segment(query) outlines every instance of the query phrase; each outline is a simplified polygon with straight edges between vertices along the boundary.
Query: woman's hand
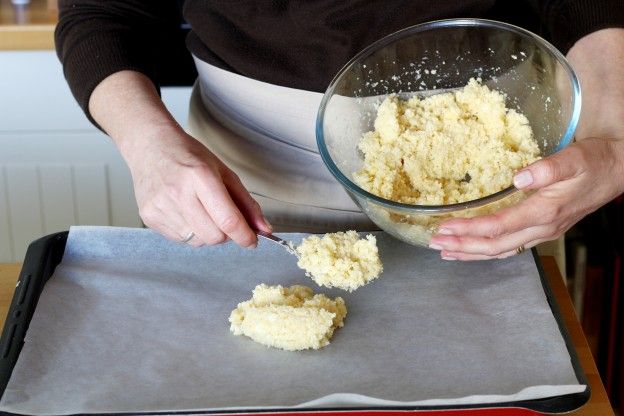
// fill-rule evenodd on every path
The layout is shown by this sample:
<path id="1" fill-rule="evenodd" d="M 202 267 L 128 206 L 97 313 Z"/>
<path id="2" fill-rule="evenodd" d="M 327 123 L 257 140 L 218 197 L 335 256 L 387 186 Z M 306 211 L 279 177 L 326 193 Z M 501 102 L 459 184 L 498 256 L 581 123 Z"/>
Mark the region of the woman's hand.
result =
<path id="1" fill-rule="evenodd" d="M 452 219 L 441 224 L 436 235 L 431 239 L 430 247 L 441 251 L 441 256 L 446 259 L 477 260 L 506 257 L 515 254 L 518 247 L 530 248 L 542 242 L 556 239 L 582 218 L 611 200 L 624 191 L 624 140 L 586 139 L 569 146 L 555 155 L 538 161 L 517 173 L 514 178 L 514 185 L 520 189 L 537 191 L 519 204 L 504 209 L 492 215 L 463 219 Z"/>
<path id="2" fill-rule="evenodd" d="M 173 240 L 182 241 L 192 232 L 195 236 L 187 242 L 194 246 L 218 244 L 230 239 L 244 247 L 255 247 L 257 240 L 255 230 L 271 231 L 271 227 L 262 214 L 260 207 L 247 191 L 235 173 L 227 167 L 205 147 L 180 129 L 176 129 L 172 132 L 162 133 L 143 141 L 143 148 L 125 155 L 133 177 L 134 187 L 140 215 L 146 225 Z"/>
<path id="3" fill-rule="evenodd" d="M 517 173 L 514 178 L 514 185 L 520 189 L 534 190 L 533 194 L 517 205 L 506 208 L 492 215 L 467 219 L 452 219 L 441 224 L 437 234 L 431 240 L 431 247 L 441 250 L 441 257 L 449 259 L 470 260 L 500 258 L 515 254 L 520 247 L 529 248 L 541 242 L 556 239 L 582 218 L 624 192 L 624 29 L 610 28 L 592 33 L 582 38 L 572 47 L 567 56 L 578 75 L 582 90 L 582 112 L 576 135 L 580 140 L 552 156 L 538 161 Z M 607 63 L 603 57 L 609 57 Z"/>
<path id="4" fill-rule="evenodd" d="M 98 85 L 90 96 L 89 109 L 92 116 L 115 142 L 131 171 L 140 215 L 146 225 L 156 230 L 173 240 L 186 242 L 195 246 L 218 244 L 230 238 L 243 247 L 254 247 L 257 243 L 255 229 L 271 232 L 271 227 L 263 217 L 260 207 L 243 186 L 238 177 L 205 147 L 186 133 L 175 121 L 162 102 L 154 85 L 145 75 L 132 71 L 120 71 L 107 77 Z"/>

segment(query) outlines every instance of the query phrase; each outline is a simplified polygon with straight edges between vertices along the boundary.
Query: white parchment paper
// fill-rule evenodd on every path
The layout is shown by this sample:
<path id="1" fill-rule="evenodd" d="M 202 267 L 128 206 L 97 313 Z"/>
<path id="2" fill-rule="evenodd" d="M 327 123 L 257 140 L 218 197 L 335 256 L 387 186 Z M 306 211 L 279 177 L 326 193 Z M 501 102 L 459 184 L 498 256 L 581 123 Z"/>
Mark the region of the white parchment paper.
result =
<path id="1" fill-rule="evenodd" d="M 246 408 L 488 403 L 548 397 L 585 390 L 575 377 L 569 355 L 543 291 L 534 261 L 530 253 L 503 260 L 484 262 L 445 262 L 435 252 L 406 245 L 384 234 L 378 234 L 378 243 L 385 270 L 380 278 L 352 293 L 320 288 L 297 268 L 295 257 L 276 244 L 261 240 L 257 250 L 242 249 L 233 244 L 197 249 L 168 241 L 149 230 L 99 227 L 72 227 L 63 260 L 45 287 L 29 329 L 22 352 L 0 404 L 1 410 L 25 414 L 58 414 Z M 288 352 L 268 348 L 229 332 L 228 314 L 241 301 L 249 299 L 253 288 L 260 284 L 306 284 L 318 291 L 344 297 L 348 310 L 344 328 L 337 330 L 329 346 L 316 351 Z M 303 235 L 282 234 L 297 243 Z"/>

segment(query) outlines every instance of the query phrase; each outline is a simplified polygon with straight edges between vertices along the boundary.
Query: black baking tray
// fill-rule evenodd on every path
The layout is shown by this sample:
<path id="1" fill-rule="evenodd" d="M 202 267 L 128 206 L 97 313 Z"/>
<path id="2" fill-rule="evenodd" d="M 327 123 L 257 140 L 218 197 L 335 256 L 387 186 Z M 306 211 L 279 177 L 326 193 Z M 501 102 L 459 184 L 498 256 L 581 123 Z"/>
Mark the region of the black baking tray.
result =
<path id="1" fill-rule="evenodd" d="M 0 398 L 3 395 L 21 351 L 26 333 L 41 293 L 45 285 L 62 259 L 68 235 L 68 231 L 43 236 L 29 245 L 0 340 Z M 358 408 L 331 408 L 282 409 L 233 411 L 217 411 L 209 413 L 216 414 L 288 413 L 333 412 L 376 412 L 385 411 L 392 412 L 472 409 L 517 408 L 552 414 L 565 413 L 579 408 L 588 401 L 591 393 L 589 385 L 556 302 L 536 251 L 533 248 L 532 253 L 536 262 L 543 287 L 552 311 L 565 342 L 578 382 L 587 386 L 584 392 L 543 399 L 500 403 L 446 406 L 405 406 Z M 186 411 L 184 412 L 165 412 L 148 414 L 206 414 L 206 412 Z M 11 413 L 0 412 L 3 416 Z"/>

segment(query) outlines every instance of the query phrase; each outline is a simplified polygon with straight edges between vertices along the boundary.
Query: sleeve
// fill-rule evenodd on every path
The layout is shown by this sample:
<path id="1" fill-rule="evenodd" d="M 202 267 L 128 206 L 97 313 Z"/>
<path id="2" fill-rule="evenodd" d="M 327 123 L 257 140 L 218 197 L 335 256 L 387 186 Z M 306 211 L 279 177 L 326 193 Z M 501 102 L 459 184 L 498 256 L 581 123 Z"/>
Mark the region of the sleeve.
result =
<path id="1" fill-rule="evenodd" d="M 96 86 L 106 77 L 121 70 L 134 70 L 142 73 L 149 77 L 158 90 L 159 80 L 158 56 L 163 43 L 179 25 L 179 15 L 176 2 L 161 0 L 123 0 L 59 0 L 59 22 L 55 31 L 55 41 L 57 54 L 63 65 L 64 74 L 74 96 L 91 122 L 97 125 L 89 113 L 88 108 L 89 99 Z"/>
<path id="2" fill-rule="evenodd" d="M 541 18 L 542 23 L 552 43 L 563 53 L 567 53 L 576 41 L 591 33 L 605 28 L 624 27 L 624 1 L 620 0 L 531 0 L 534 8 Z"/>

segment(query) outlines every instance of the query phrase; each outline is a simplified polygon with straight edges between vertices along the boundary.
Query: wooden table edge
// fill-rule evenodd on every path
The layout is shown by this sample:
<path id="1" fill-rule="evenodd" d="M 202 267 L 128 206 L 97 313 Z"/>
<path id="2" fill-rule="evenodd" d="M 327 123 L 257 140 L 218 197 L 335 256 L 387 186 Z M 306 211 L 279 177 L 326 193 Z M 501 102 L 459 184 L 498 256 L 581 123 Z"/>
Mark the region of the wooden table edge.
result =
<path id="1" fill-rule="evenodd" d="M 571 299 L 555 260 L 553 256 L 541 256 L 540 258 L 545 274 L 562 317 L 566 328 L 569 334 L 584 372 L 587 378 L 591 391 L 591 396 L 588 402 L 583 406 L 575 411 L 567 414 L 578 416 L 615 416 L 608 398 L 590 349 L 578 319 Z"/>
<path id="2" fill-rule="evenodd" d="M 0 51 L 9 52 L 42 50 L 43 51 L 52 51 L 55 49 L 54 36 L 55 25 L 49 24 L 41 24 L 37 25 L 4 25 L 0 26 Z"/>

